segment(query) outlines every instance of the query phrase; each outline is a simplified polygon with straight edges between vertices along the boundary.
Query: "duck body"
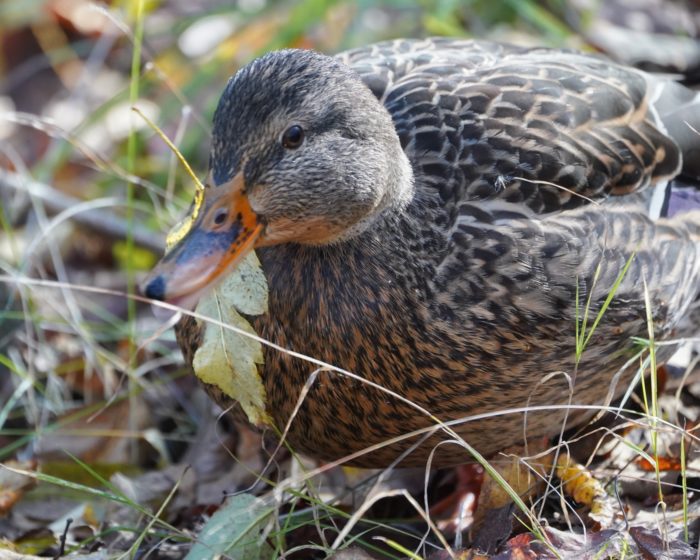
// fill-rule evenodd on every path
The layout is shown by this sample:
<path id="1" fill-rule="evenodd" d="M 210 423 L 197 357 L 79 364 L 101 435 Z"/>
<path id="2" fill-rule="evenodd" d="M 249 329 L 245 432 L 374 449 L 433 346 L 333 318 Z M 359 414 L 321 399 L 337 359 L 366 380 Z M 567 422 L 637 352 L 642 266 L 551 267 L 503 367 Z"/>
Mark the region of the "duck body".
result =
<path id="1" fill-rule="evenodd" d="M 638 369 L 638 361 L 616 376 L 625 363 L 642 349 L 632 337 L 648 338 L 643 288 L 639 280 L 647 268 L 633 261 L 620 288 L 576 367 L 576 285 L 563 271 L 577 269 L 585 258 L 593 259 L 584 266 L 601 269 L 590 312 L 592 321 L 635 248 L 635 243 L 615 251 L 604 248 L 599 240 L 613 233 L 617 216 L 602 224 L 579 211 L 565 224 L 555 222 L 536 229 L 522 222 L 502 227 L 502 238 L 483 243 L 472 242 L 462 256 L 471 263 L 458 274 L 471 273 L 472 281 L 460 290 L 453 285 L 462 280 L 440 265 L 439 237 L 432 252 L 426 235 L 415 236 L 421 215 L 371 231 L 343 247 L 311 248 L 298 245 L 260 250 L 259 256 L 270 285 L 269 314 L 252 322 L 262 337 L 351 372 L 409 400 L 443 421 L 466 420 L 454 430 L 478 451 L 487 456 L 535 437 L 555 435 L 561 428 L 573 383 L 572 405 L 604 405 L 625 391 Z M 372 386 L 330 371 L 320 373 L 296 414 L 288 436 L 293 448 L 330 461 L 435 424 L 433 419 Z M 267 348 L 263 378 L 277 426 L 285 426 L 298 402 L 300 392 L 318 366 Z M 684 327 L 668 315 L 673 286 L 669 281 L 663 296 L 656 289 L 652 298 L 658 338 L 691 334 L 693 326 Z M 414 437 L 353 460 L 359 466 L 387 465 L 417 443 Z M 457 443 L 438 450 L 433 465 L 470 461 L 468 452 Z M 423 466 L 442 433 L 402 460 L 401 465 Z M 594 277 L 580 277 L 580 314 Z M 655 280 L 661 282 L 686 265 L 671 261 Z M 568 419 L 575 423 L 596 413 L 570 409 Z M 418 263 L 415 250 L 419 243 L 433 258 Z M 522 409 L 528 406 L 546 407 L 544 411 L 528 413 L 526 422 Z M 668 245 L 694 243 L 680 236 L 666 240 Z M 380 244 L 396 235 L 403 228 L 399 243 Z M 657 250 L 670 254 L 679 249 L 659 246 Z M 543 255 L 554 250 L 561 254 L 556 260 Z M 497 413 L 493 419 L 479 418 L 487 413 Z M 638 253 L 636 260 L 655 257 Z M 474 240 L 485 240 L 476 230 Z M 589 255 L 598 244 L 597 256 Z"/>
<path id="2" fill-rule="evenodd" d="M 251 319 L 256 332 L 273 343 L 357 374 L 362 381 L 335 371 L 321 371 L 300 397 L 317 365 L 267 346 L 261 372 L 271 416 L 294 449 L 330 461 L 354 454 L 351 464 L 369 467 L 424 465 L 434 450 L 433 465 L 467 462 L 468 451 L 439 431 L 425 435 L 437 420 L 454 423 L 453 430 L 481 454 L 490 455 L 534 437 L 557 435 L 564 420 L 575 424 L 625 390 L 639 363 L 627 364 L 640 350 L 633 337 L 649 338 L 645 289 L 657 341 L 697 333 L 700 278 L 700 211 L 665 216 L 676 185 L 692 185 L 700 174 L 694 141 L 682 123 L 700 123 L 700 103 L 682 86 L 587 55 L 546 49 L 524 49 L 489 42 L 433 39 L 386 42 L 341 54 L 326 64 L 348 68 L 386 111 L 411 173 L 390 172 L 388 193 L 377 197 L 369 219 L 359 218 L 351 233 L 317 242 L 306 234 L 280 241 L 282 227 L 264 194 L 248 186 L 251 206 L 267 219 L 268 240 L 257 249 L 269 286 L 269 313 Z M 267 82 L 256 82 L 254 74 L 278 77 L 281 89 L 258 94 L 291 105 L 300 102 L 293 92 L 314 86 L 314 55 L 285 50 L 278 69 L 268 55 L 230 83 L 215 116 L 212 173 L 215 183 L 225 183 L 237 169 L 251 168 L 245 184 L 273 184 L 259 169 L 285 166 L 231 156 L 231 144 L 250 133 L 229 130 L 232 118 L 252 127 L 277 119 L 261 110 L 263 100 L 249 93 Z M 200 333 L 191 317 L 178 325 L 178 338 L 189 361 L 199 344 Z M 334 198 L 335 181 L 329 176 L 326 204 L 350 215 L 354 202 Z M 592 332 L 577 360 L 577 330 Z M 612 290 L 615 296 L 593 331 L 590 327 Z M 304 116 L 289 120 L 303 123 L 310 144 L 315 129 Z M 233 403 L 212 386 L 210 392 L 225 408 Z M 162 290 L 165 274 L 159 271 L 149 285 Z M 286 84 L 284 70 L 299 63 Z M 294 186 L 298 165 L 286 174 Z M 659 360 L 667 359 L 667 348 L 659 349 Z M 423 429 L 421 436 L 402 437 Z"/>

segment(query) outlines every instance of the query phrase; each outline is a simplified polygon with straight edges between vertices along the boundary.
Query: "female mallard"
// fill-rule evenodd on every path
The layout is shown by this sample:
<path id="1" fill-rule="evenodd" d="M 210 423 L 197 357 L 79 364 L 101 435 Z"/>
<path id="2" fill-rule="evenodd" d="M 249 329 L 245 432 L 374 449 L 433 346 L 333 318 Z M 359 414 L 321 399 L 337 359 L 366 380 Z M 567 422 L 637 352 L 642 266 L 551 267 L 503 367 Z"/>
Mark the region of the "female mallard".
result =
<path id="1" fill-rule="evenodd" d="M 257 333 L 277 344 L 349 370 L 416 403 L 444 422 L 494 413 L 491 417 L 455 424 L 455 431 L 483 455 L 523 442 L 524 415 L 507 409 L 551 404 L 551 411 L 527 413 L 527 437 L 558 433 L 572 384 L 574 405 L 595 405 L 624 390 L 635 368 L 620 369 L 638 351 L 632 337 L 647 337 L 645 286 L 648 290 L 657 340 L 688 334 L 700 323 L 696 310 L 700 285 L 700 211 L 665 217 L 680 177 L 700 177 L 696 129 L 700 130 L 700 106 L 692 92 L 677 84 L 596 57 L 550 49 L 527 49 L 481 41 L 430 39 L 386 42 L 331 57 L 299 49 L 269 53 L 244 67 L 228 82 L 214 117 L 210 181 L 192 230 L 166 255 L 144 284 L 146 296 L 172 302 L 194 301 L 255 247 L 269 283 L 269 313 L 252 321 Z M 436 422 L 384 391 L 329 371 L 317 378 L 291 425 L 288 440 L 297 449 L 329 461 Z M 268 347 L 261 374 L 267 394 L 267 410 L 279 428 L 285 426 L 314 365 Z M 576 365 L 576 316 L 589 300 L 593 318 L 631 258 L 613 299 Z M 357 465 L 383 467 L 416 442 L 414 437 L 355 459 Z M 180 326 L 180 343 L 190 361 L 200 339 L 194 321 L 186 319 Z M 434 463 L 454 463 L 470 459 L 463 446 L 442 445 Z M 423 464 L 438 436 L 414 450 L 402 465 Z M 572 411 L 569 421 L 583 420 Z"/>

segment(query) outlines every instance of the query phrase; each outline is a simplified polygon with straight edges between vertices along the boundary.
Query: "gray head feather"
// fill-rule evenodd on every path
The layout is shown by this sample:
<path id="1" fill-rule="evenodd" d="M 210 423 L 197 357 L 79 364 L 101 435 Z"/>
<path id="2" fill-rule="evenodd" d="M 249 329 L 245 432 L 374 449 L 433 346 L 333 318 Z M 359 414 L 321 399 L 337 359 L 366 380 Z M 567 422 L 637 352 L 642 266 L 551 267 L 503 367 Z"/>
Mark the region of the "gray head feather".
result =
<path id="1" fill-rule="evenodd" d="M 252 207 L 267 224 L 266 235 L 271 242 L 295 241 L 314 243 L 326 243 L 346 238 L 364 230 L 386 207 L 400 208 L 406 205 L 413 193 L 412 171 L 387 111 L 355 73 L 337 60 L 311 51 L 285 50 L 267 54 L 249 64 L 232 77 L 223 93 L 214 117 L 213 141 L 211 163 L 214 182 L 220 185 L 242 170 Z M 282 135 L 291 125 L 300 125 L 304 131 L 304 142 L 297 149 L 286 149 L 281 142 Z"/>

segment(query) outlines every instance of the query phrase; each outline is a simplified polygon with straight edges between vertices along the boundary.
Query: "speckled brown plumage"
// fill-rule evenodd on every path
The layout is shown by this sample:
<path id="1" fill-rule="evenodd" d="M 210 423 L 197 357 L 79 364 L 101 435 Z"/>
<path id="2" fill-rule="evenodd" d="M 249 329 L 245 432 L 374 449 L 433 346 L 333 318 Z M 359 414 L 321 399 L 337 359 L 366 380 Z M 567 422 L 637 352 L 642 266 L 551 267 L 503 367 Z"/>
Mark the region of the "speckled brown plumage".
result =
<path id="1" fill-rule="evenodd" d="M 700 174 L 696 143 L 685 120 L 700 129 L 700 108 L 693 93 L 676 84 L 601 59 L 572 52 L 511 47 L 488 42 L 436 39 L 395 41 L 343 53 L 334 59 L 297 50 L 268 54 L 237 74 L 227 86 L 213 123 L 212 182 L 220 185 L 242 172 L 251 205 L 270 234 L 257 250 L 270 286 L 269 314 L 252 320 L 257 333 L 279 345 L 338 366 L 401 394 L 445 422 L 528 405 L 567 405 L 569 377 L 574 387 L 573 404 L 601 405 L 610 394 L 621 394 L 636 371 L 635 365 L 614 377 L 637 350 L 632 337 L 647 337 L 643 282 L 648 286 L 658 340 L 697 331 L 697 299 L 700 282 L 700 212 L 663 217 L 674 186 L 693 183 Z M 293 422 L 287 439 L 295 449 L 323 459 L 334 459 L 432 424 L 431 420 L 387 394 L 334 372 L 321 372 Z M 316 366 L 267 347 L 261 372 L 274 422 L 283 429 L 297 403 L 299 393 Z M 461 437 L 483 454 L 491 454 L 523 441 L 523 414 L 510 413 L 454 426 Z M 632 253 L 634 257 L 612 303 L 575 368 L 576 297 L 583 306 L 589 297 L 595 315 Z M 561 429 L 562 410 L 527 414 L 527 436 L 553 435 Z M 415 442 L 413 438 L 354 460 L 360 466 L 385 466 Z M 307 143 L 292 153 L 279 147 L 279 134 L 292 122 L 304 123 Z M 190 361 L 200 335 L 191 319 L 181 321 L 177 336 Z M 469 460 L 462 446 L 441 446 L 435 465 Z M 416 449 L 401 465 L 424 464 L 437 438 Z M 369 201 L 363 172 L 387 187 Z M 383 137 L 361 158 L 354 154 L 355 145 L 373 141 Z M 166 297 L 162 273 L 150 294 Z M 391 146 L 394 129 L 407 163 Z M 573 411 L 569 420 L 579 422 L 586 414 Z"/>

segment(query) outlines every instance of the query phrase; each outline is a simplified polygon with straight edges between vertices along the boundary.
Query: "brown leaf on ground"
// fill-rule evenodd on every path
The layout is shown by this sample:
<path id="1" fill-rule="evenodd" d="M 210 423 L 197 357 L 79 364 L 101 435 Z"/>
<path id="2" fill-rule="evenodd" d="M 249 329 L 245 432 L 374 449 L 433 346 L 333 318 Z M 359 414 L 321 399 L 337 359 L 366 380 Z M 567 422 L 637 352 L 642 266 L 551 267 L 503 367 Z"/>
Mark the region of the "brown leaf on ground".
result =
<path id="1" fill-rule="evenodd" d="M 483 522 L 476 535 L 473 545 L 475 550 L 481 551 L 487 555 L 492 554 L 507 540 L 512 531 L 514 504 L 510 503 L 502 507 L 487 510 Z M 512 541 L 517 541 L 519 536 L 509 541 L 509 546 Z"/>
<path id="2" fill-rule="evenodd" d="M 516 536 L 509 540 L 502 551 L 494 556 L 488 557 L 492 560 L 545 560 L 559 558 L 578 558 L 579 560 L 598 559 L 617 557 L 620 547 L 622 536 L 620 532 L 612 530 L 606 530 L 598 532 L 589 532 L 585 535 L 577 534 L 548 527 L 545 532 L 551 547 L 531 533 L 524 533 Z"/>
<path id="3" fill-rule="evenodd" d="M 676 539 L 669 541 L 665 541 L 659 532 L 655 530 L 650 530 L 640 527 L 633 527 L 628 530 L 637 545 L 642 556 L 646 560 L 696 560 L 698 551 L 687 543 Z"/>
<path id="4" fill-rule="evenodd" d="M 179 464 L 191 466 L 196 474 L 196 495 L 192 503 L 202 505 L 219 504 L 224 496 L 254 485 L 266 462 L 266 458 L 263 452 L 262 437 L 260 433 L 245 425 L 236 423 L 230 434 L 223 424 L 219 425 L 220 419 L 217 414 L 210 410 L 202 412 L 203 416 L 192 445 Z"/>
<path id="5" fill-rule="evenodd" d="M 517 536 L 509 540 L 501 553 L 488 557 L 494 560 L 547 560 L 557 558 L 554 554 L 550 552 L 542 542 L 535 539 L 533 535 L 529 533 L 525 533 Z"/>
<path id="6" fill-rule="evenodd" d="M 682 471 L 681 459 L 673 457 L 659 457 L 655 459 L 657 463 L 659 471 Z M 656 466 L 644 457 L 640 457 L 637 461 L 637 465 L 643 470 L 649 472 L 655 472 Z"/>
<path id="7" fill-rule="evenodd" d="M 585 559 L 618 557 L 623 539 L 623 535 L 619 531 L 610 529 L 595 532 L 590 531 L 585 534 L 578 534 L 568 531 L 562 531 L 552 528 L 547 528 L 545 532 L 552 545 L 562 557 L 574 557 Z"/>
<path id="8" fill-rule="evenodd" d="M 14 505 L 24 496 L 25 492 L 36 485 L 36 480 L 34 479 L 1 467 L 5 466 L 14 469 L 18 469 L 28 471 L 35 471 L 37 464 L 36 460 L 22 462 L 11 460 L 0 465 L 0 516 L 6 516 Z"/>

